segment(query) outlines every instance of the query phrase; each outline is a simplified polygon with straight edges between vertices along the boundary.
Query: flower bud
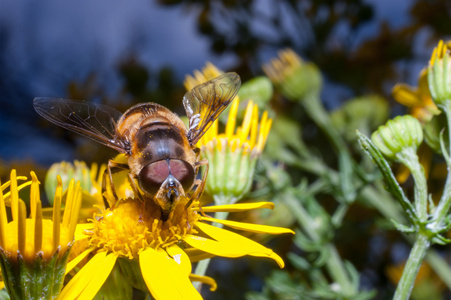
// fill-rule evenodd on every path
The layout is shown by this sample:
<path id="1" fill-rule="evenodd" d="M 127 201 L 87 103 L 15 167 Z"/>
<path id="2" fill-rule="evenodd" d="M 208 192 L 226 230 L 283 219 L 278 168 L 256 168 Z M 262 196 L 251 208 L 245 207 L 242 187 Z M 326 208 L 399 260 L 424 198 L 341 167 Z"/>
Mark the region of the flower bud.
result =
<path id="1" fill-rule="evenodd" d="M 355 141 L 356 137 L 355 131 L 357 129 L 367 135 L 377 128 L 381 124 L 387 120 L 389 112 L 389 106 L 386 100 L 378 96 L 373 95 L 369 95 L 352 99 L 345 102 L 343 106 L 331 114 L 331 119 L 334 125 L 348 141 Z"/>
<path id="2" fill-rule="evenodd" d="M 81 201 L 81 190 L 79 184 L 71 180 L 66 197 L 66 206 L 70 208 L 65 210 L 61 216 L 62 183 L 59 179 L 56 187 L 52 220 L 43 218 L 41 200 L 40 202 L 39 182 L 34 172 L 30 173 L 32 179 L 29 183 L 18 185 L 18 180 L 24 178 L 16 175 L 16 171 L 12 169 L 10 179 L 5 186 L 10 188 L 8 200 L 11 208 L 11 218 L 6 213 L 6 195 L 0 190 L 0 242 L 0 260 L 1 272 L 6 289 L 11 299 L 56 299 L 63 285 L 68 258 L 75 236 L 75 232 Z M 29 209 L 30 213 L 28 217 L 25 202 L 19 198 L 19 191 L 30 184 Z"/>
<path id="3" fill-rule="evenodd" d="M 395 160 L 397 154 L 408 148 L 412 148 L 416 151 L 417 148 L 421 143 L 423 139 L 423 133 L 421 125 L 419 121 L 410 115 L 405 115 L 403 116 L 399 116 L 389 121 L 384 125 L 380 126 L 372 135 L 371 139 L 378 149 L 388 158 Z"/>
<path id="4" fill-rule="evenodd" d="M 307 96 L 311 94 L 319 94 L 322 86 L 322 79 L 321 74 L 316 65 L 312 63 L 304 62 L 295 52 L 290 49 L 279 52 L 279 58 L 274 59 L 269 63 L 263 66 L 263 70 L 273 83 L 277 86 L 284 96 L 291 100 L 296 101 L 302 100 Z"/>
<path id="5" fill-rule="evenodd" d="M 235 100 L 229 113 L 229 118 L 225 129 L 225 133 L 218 134 L 217 124 L 212 126 L 201 139 L 198 145 L 202 150 L 203 155 L 209 162 L 209 170 L 205 189 L 209 194 L 217 196 L 223 196 L 237 200 L 244 196 L 249 190 L 251 186 L 256 162 L 263 150 L 273 120 L 268 118 L 268 114 L 264 112 L 259 123 L 258 118 L 258 107 L 250 100 L 248 104 L 243 122 L 241 126 L 235 128 L 239 101 Z"/>
<path id="6" fill-rule="evenodd" d="M 445 44 L 441 40 L 438 45 L 434 50 L 429 63 L 428 72 L 428 80 L 430 92 L 435 103 L 439 106 L 443 106 L 445 103 L 445 101 L 451 100 L 451 68 L 450 51 L 449 44 Z"/>
<path id="7" fill-rule="evenodd" d="M 239 91 L 238 95 L 242 102 L 252 99 L 259 109 L 265 109 L 273 94 L 273 87 L 271 81 L 267 77 L 263 76 L 259 76 L 252 79 L 242 84 Z"/>
<path id="8" fill-rule="evenodd" d="M 76 181 L 80 181 L 82 189 L 86 191 L 90 191 L 92 186 L 90 174 L 90 170 L 87 166 L 85 162 L 79 161 L 74 161 L 74 164 L 68 162 L 62 161 L 62 162 L 53 164 L 49 169 L 46 176 L 45 181 L 45 190 L 49 203 L 53 206 L 53 201 L 57 184 L 57 175 L 60 175 L 63 185 L 63 190 L 66 190 L 68 188 L 70 180 L 75 179 Z"/>
<path id="9" fill-rule="evenodd" d="M 442 153 L 441 149 L 440 138 L 442 136 L 446 145 L 450 144 L 449 143 L 449 134 L 441 134 L 446 127 L 447 122 L 445 114 L 435 115 L 424 127 L 425 142 L 437 153 Z"/>

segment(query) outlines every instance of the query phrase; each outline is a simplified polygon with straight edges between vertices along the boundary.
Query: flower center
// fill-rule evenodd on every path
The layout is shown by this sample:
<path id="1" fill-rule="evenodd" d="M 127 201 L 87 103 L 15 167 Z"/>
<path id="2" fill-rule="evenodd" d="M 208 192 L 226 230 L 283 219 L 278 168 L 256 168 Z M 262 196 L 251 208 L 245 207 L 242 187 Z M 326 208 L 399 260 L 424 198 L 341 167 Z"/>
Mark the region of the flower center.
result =
<path id="1" fill-rule="evenodd" d="M 106 209 L 102 213 L 95 216 L 94 225 L 94 229 L 86 234 L 91 235 L 90 242 L 93 247 L 104 249 L 109 252 L 114 252 L 120 256 L 125 256 L 130 259 L 137 258 L 140 252 L 149 247 L 156 249 L 176 243 L 185 235 L 194 232 L 193 225 L 199 218 L 199 214 L 191 208 L 196 207 L 198 202 L 194 201 L 189 208 L 185 208 L 188 199 L 181 200 L 178 202 L 166 221 L 161 221 L 161 209 L 153 201 L 149 201 L 144 204 L 136 199 L 128 198 L 117 203 L 114 208 Z"/>

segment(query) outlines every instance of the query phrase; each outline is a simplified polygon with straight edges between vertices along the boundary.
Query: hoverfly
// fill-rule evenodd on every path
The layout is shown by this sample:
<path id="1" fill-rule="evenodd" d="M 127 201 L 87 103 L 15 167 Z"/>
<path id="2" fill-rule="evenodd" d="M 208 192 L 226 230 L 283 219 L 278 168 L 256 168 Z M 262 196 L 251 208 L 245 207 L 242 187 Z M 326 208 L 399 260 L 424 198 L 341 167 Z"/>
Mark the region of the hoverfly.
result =
<path id="1" fill-rule="evenodd" d="M 50 98 L 35 98 L 33 104 L 37 113 L 46 119 L 66 129 L 73 131 L 118 151 L 127 157 L 127 165 L 110 160 L 104 175 L 102 193 L 106 190 L 106 176 L 109 176 L 110 187 L 117 202 L 117 195 L 113 183 L 112 174 L 122 170 L 129 170 L 128 178 L 135 194 L 142 202 L 153 201 L 161 208 L 161 219 L 165 221 L 181 196 L 188 196 L 187 193 L 192 191 L 189 199 L 199 198 L 203 191 L 208 170 L 208 161 L 200 159 L 200 149 L 195 145 L 212 124 L 235 97 L 241 84 L 240 77 L 235 73 L 226 73 L 195 87 L 184 95 L 183 103 L 189 122 L 188 129 L 179 117 L 164 106 L 150 102 L 138 104 L 130 108 L 123 114 L 111 107 L 90 102 Z M 206 169 L 201 180 L 196 179 L 199 168 L 206 164 Z"/>

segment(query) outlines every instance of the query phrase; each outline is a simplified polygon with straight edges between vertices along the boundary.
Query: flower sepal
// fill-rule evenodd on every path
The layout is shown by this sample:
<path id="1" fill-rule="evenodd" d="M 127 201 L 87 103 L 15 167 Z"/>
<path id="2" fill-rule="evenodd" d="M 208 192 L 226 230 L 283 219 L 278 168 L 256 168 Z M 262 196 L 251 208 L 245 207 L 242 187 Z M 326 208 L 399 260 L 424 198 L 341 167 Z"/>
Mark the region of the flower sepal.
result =
<path id="1" fill-rule="evenodd" d="M 407 226 L 403 224 L 399 223 L 392 219 L 391 221 L 397 230 L 404 233 L 414 233 L 418 231 L 414 226 Z"/>
<path id="2" fill-rule="evenodd" d="M 256 159 L 252 157 L 252 153 L 241 148 L 232 149 L 226 145 L 229 141 L 225 139 L 221 140 L 215 140 L 211 141 L 212 145 L 205 147 L 204 154 L 207 159 L 211 162 L 206 185 L 206 189 L 209 194 L 235 198 L 241 198 L 244 194 L 248 192 L 251 186 L 254 171 L 256 162 Z M 219 147 L 214 144 L 219 143 L 225 144 Z"/>
<path id="3" fill-rule="evenodd" d="M 117 262 L 119 266 L 122 273 L 127 278 L 129 283 L 135 288 L 147 293 L 150 293 L 148 288 L 142 276 L 142 275 L 138 259 L 131 259 L 124 257 L 118 257 Z"/>
<path id="4" fill-rule="evenodd" d="M 11 299 L 56 299 L 62 288 L 65 274 L 65 269 L 71 248 L 73 243 L 70 243 L 64 251 L 59 247 L 54 254 L 49 260 L 43 257 L 42 253 L 37 253 L 36 258 L 31 261 L 27 261 L 20 253 L 14 254 L 9 253 L 0 248 L 0 260 L 5 286 Z"/>

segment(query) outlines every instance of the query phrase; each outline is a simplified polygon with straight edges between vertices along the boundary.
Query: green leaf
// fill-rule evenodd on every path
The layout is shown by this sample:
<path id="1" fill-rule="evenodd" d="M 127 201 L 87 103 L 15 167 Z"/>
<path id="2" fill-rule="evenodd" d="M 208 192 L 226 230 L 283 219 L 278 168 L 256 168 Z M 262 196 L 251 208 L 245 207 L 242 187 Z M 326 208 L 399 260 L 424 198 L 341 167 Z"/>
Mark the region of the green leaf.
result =
<path id="1" fill-rule="evenodd" d="M 417 229 L 415 227 L 411 226 L 406 226 L 395 221 L 396 220 L 391 220 L 391 221 L 394 225 L 397 230 L 404 233 L 413 233 L 417 231 Z"/>
<path id="2" fill-rule="evenodd" d="M 395 198 L 400 204 L 403 208 L 406 215 L 411 224 L 418 224 L 418 218 L 415 210 L 408 198 L 405 195 L 402 189 L 398 183 L 387 161 L 382 155 L 369 138 L 357 131 L 357 135 L 359 143 L 364 152 L 375 162 L 383 176 L 387 185 L 388 190 Z"/>

